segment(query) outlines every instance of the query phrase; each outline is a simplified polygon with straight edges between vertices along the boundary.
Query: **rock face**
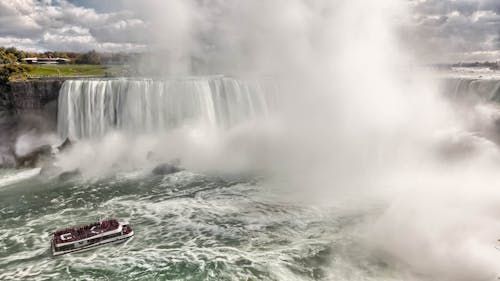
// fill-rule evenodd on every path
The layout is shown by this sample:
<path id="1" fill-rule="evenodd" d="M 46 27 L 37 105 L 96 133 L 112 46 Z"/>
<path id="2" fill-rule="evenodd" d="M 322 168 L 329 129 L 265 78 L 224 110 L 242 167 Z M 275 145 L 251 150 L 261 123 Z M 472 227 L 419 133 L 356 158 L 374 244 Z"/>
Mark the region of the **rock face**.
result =
<path id="1" fill-rule="evenodd" d="M 73 143 L 71 142 L 69 138 L 66 138 L 64 142 L 59 146 L 57 148 L 58 152 L 61 152 L 66 150 L 72 147 Z"/>
<path id="2" fill-rule="evenodd" d="M 15 166 L 33 166 L 37 162 L 40 155 L 45 154 L 40 151 L 35 151 L 33 155 L 18 156 L 11 152 L 11 148 L 15 146 L 16 141 L 19 136 L 28 133 L 34 135 L 42 135 L 48 133 L 55 133 L 57 126 L 57 103 L 59 91 L 64 81 L 64 79 L 35 79 L 26 81 L 12 82 L 5 83 L 0 81 L 0 166 L 4 166 L 8 167 Z"/>
<path id="3" fill-rule="evenodd" d="M 22 121 L 24 116 L 33 115 L 38 115 L 39 117 L 44 119 L 49 127 L 56 128 L 57 120 L 57 103 L 59 92 L 64 80 L 60 79 L 34 79 L 34 80 L 14 82 L 10 82 L 0 85 L 0 112 L 4 115 L 10 115 L 12 120 Z"/>
<path id="4" fill-rule="evenodd" d="M 42 159 L 50 157 L 52 152 L 52 147 L 49 145 L 44 145 L 39 147 L 38 147 L 33 150 L 27 154 L 25 155 L 19 156 L 14 153 L 16 152 L 13 152 L 17 168 L 28 167 L 35 167 Z"/>
<path id="5" fill-rule="evenodd" d="M 183 170 L 174 164 L 167 163 L 163 163 L 161 164 L 160 164 L 153 169 L 152 173 L 156 175 L 166 175 L 178 172 Z"/>
<path id="6" fill-rule="evenodd" d="M 51 80 L 34 80 L 18 82 L 10 82 L 10 93 L 12 96 L 16 108 L 22 110 L 43 110 L 46 105 L 53 101 L 57 101 L 59 95 L 59 91 L 64 81 L 59 79 L 55 79 Z"/>
<path id="7" fill-rule="evenodd" d="M 80 175 L 81 174 L 79 169 L 74 169 L 76 170 L 73 170 L 61 173 L 58 177 L 59 181 L 67 181 L 72 179 Z"/>

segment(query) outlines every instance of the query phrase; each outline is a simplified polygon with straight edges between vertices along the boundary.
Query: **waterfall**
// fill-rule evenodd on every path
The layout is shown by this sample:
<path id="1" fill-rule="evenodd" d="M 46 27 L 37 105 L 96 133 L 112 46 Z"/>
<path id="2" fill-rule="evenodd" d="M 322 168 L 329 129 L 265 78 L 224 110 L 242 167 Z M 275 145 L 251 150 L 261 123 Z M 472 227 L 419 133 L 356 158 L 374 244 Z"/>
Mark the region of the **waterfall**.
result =
<path id="1" fill-rule="evenodd" d="M 192 125 L 201 125 L 216 128 L 229 128 L 249 119 L 267 116 L 272 107 L 275 90 L 275 86 L 265 81 L 250 81 L 224 77 L 203 77 L 194 78 L 163 80 L 141 79 L 101 79 L 69 80 L 65 81 L 61 88 L 58 102 L 58 132 L 62 137 L 79 138 L 99 137 L 111 130 L 120 130 L 132 133 L 144 133 L 169 130 L 175 128 Z"/>
<path id="2" fill-rule="evenodd" d="M 473 102 L 489 102 L 500 103 L 500 80 L 494 79 L 484 79 L 462 78 L 453 78 L 451 79 L 445 79 L 443 86 L 444 87 L 443 92 L 447 95 L 453 100 Z"/>

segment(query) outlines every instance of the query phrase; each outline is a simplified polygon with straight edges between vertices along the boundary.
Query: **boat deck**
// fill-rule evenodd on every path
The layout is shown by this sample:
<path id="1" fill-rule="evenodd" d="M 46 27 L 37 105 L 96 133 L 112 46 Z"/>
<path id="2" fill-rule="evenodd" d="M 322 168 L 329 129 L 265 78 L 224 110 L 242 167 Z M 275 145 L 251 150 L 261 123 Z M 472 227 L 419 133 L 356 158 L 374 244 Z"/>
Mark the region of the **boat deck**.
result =
<path id="1" fill-rule="evenodd" d="M 120 225 L 117 220 L 112 219 L 94 223 L 82 226 L 74 227 L 61 230 L 54 232 L 54 238 L 53 240 L 55 244 L 67 243 L 76 241 L 95 236 L 100 234 L 118 229 Z"/>

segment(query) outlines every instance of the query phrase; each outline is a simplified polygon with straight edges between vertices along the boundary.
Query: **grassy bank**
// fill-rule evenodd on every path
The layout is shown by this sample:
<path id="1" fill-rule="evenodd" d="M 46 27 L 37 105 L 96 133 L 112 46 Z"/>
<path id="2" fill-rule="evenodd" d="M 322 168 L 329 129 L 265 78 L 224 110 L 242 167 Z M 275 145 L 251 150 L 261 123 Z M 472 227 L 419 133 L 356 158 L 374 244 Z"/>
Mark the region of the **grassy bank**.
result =
<path id="1" fill-rule="evenodd" d="M 120 65 L 107 66 L 103 65 L 87 65 L 70 64 L 66 65 L 31 65 L 31 69 L 27 73 L 28 77 L 36 78 L 37 77 L 57 77 L 76 76 L 80 76 L 84 77 L 89 76 L 99 77 L 110 76 L 121 76 L 125 74 L 126 70 L 124 66 Z"/>

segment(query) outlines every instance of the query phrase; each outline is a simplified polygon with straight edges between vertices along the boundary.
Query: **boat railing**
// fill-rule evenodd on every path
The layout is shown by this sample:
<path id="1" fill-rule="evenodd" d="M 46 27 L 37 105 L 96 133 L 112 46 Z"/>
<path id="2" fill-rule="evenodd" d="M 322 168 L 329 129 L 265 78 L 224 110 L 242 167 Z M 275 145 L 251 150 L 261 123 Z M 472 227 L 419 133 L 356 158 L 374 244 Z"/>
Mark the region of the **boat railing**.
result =
<path id="1" fill-rule="evenodd" d="M 54 232 L 54 240 L 56 244 L 74 242 L 79 240 L 84 239 L 100 234 L 117 229 L 119 226 L 119 222 L 113 219 L 111 220 L 107 220 L 87 225 L 80 227 L 69 228 L 62 230 Z M 71 233 L 71 237 L 67 239 L 63 240 L 60 236 L 66 233 Z M 99 231 L 91 231 L 92 227 L 100 226 Z"/>

